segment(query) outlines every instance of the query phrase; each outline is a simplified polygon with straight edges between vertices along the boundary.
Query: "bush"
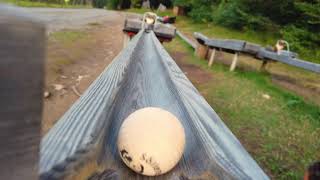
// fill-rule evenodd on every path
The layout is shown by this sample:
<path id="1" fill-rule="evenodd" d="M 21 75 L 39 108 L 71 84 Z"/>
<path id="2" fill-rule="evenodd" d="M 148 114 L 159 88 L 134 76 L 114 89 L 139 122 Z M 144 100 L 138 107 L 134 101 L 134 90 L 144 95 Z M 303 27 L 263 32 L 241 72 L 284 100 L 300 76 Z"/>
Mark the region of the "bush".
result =
<path id="1" fill-rule="evenodd" d="M 109 0 L 107 4 L 108 9 L 117 9 L 118 7 L 119 2 L 120 4 L 119 0 Z"/>
<path id="2" fill-rule="evenodd" d="M 141 8 L 142 6 L 143 1 L 141 0 L 131 0 L 131 6 L 135 8 Z"/>
<path id="3" fill-rule="evenodd" d="M 92 6 L 96 8 L 104 8 L 107 4 L 107 0 L 93 0 L 92 2 Z"/>
<path id="4" fill-rule="evenodd" d="M 218 24 L 228 27 L 236 29 L 243 29 L 243 28 L 245 25 L 244 21 L 246 20 L 241 16 L 243 16 L 240 12 L 238 4 L 236 1 L 233 1 L 229 3 L 221 2 L 217 8 L 215 8 L 212 17 L 213 15 L 213 21 Z"/>
<path id="5" fill-rule="evenodd" d="M 292 50 L 298 52 L 301 56 L 305 57 L 309 60 L 315 62 L 320 63 L 320 52 L 316 50 L 320 49 L 320 36 L 316 33 L 311 32 L 305 29 L 297 27 L 293 25 L 290 25 L 285 27 L 281 30 L 281 34 L 285 40 L 289 42 Z"/>
<path id="6" fill-rule="evenodd" d="M 211 22 L 212 20 L 212 10 L 211 6 L 205 6 L 199 5 L 201 6 L 196 6 L 192 8 L 190 12 L 187 14 L 196 22 Z"/>
<path id="7" fill-rule="evenodd" d="M 174 0 L 173 3 L 174 6 L 189 7 L 191 7 L 192 3 L 192 1 L 190 0 Z"/>

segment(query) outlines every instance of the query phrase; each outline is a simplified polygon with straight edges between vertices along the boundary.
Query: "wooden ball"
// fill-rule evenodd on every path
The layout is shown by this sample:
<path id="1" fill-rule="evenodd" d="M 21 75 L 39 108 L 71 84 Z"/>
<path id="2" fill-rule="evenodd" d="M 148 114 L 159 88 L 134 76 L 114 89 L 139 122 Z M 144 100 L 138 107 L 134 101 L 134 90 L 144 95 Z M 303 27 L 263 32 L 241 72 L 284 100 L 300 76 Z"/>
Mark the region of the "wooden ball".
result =
<path id="1" fill-rule="evenodd" d="M 133 170 L 138 173 L 149 176 L 154 176 L 164 174 L 173 168 L 179 161 L 183 154 L 185 143 L 185 134 L 184 129 L 180 121 L 171 113 L 159 108 L 150 107 L 146 108 L 140 109 L 131 114 L 126 118 L 121 126 L 119 131 L 117 144 L 119 153 L 121 158 L 126 165 Z"/>

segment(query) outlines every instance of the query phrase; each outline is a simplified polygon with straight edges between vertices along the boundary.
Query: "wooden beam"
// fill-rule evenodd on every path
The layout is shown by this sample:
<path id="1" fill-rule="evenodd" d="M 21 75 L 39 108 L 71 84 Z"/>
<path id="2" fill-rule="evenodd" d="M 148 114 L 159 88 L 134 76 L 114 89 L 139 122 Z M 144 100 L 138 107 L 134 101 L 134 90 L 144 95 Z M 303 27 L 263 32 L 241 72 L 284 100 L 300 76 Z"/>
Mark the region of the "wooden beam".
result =
<path id="1" fill-rule="evenodd" d="M 236 67 L 238 60 L 238 54 L 240 53 L 236 52 L 235 52 L 232 63 L 230 67 L 230 71 L 234 71 L 234 70 Z"/>
<path id="2" fill-rule="evenodd" d="M 38 172 L 39 152 L 43 89 L 44 71 L 44 66 L 46 42 L 45 26 L 31 18 L 23 12 L 21 12 L 17 9 L 13 8 L 4 7 L 0 5 L 0 35 L 0 109 L 0 169 L 1 179 L 16 180 L 38 179 Z"/>
<path id="3" fill-rule="evenodd" d="M 216 49 L 214 48 L 213 47 L 209 61 L 208 66 L 211 67 L 214 61 L 215 53 L 216 53 Z"/>

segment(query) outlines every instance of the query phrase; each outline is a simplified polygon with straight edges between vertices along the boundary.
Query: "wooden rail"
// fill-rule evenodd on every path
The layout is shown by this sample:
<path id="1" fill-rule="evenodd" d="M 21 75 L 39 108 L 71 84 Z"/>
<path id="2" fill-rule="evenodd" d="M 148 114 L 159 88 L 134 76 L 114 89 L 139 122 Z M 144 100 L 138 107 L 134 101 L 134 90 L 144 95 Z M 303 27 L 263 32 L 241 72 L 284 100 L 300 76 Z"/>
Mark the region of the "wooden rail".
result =
<path id="1" fill-rule="evenodd" d="M 276 52 L 270 51 L 257 44 L 239 40 L 225 39 L 210 39 L 200 33 L 194 32 L 194 36 L 200 44 L 196 47 L 204 49 L 200 46 L 208 47 L 207 50 L 212 49 L 219 49 L 224 51 L 231 52 L 235 54 L 232 64 L 230 68 L 231 72 L 235 68 L 238 57 L 237 57 L 239 53 L 245 53 L 253 56 L 264 61 L 271 60 L 281 62 L 293 66 L 317 73 L 320 73 L 320 64 L 310 62 L 299 59 L 291 56 L 292 52 L 290 55 L 284 54 L 279 54 Z M 214 57 L 210 57 L 209 64 L 211 67 Z"/>
<path id="2" fill-rule="evenodd" d="M 197 47 L 196 43 L 189 39 L 179 31 L 177 29 L 177 32 L 176 32 L 178 36 L 182 39 L 189 45 L 193 48 L 195 49 Z"/>

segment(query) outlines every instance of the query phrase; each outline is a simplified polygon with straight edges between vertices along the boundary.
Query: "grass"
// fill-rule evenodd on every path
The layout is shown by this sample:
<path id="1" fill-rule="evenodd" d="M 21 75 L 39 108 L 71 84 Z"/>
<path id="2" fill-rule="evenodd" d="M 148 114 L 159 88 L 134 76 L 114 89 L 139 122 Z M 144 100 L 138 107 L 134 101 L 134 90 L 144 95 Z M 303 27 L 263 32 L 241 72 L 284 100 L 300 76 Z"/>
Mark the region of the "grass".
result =
<path id="1" fill-rule="evenodd" d="M 237 70 L 234 72 L 229 72 L 227 67 L 220 64 L 214 64 L 213 68 L 208 68 L 206 61 L 195 57 L 192 49 L 179 38 L 175 38 L 171 43 L 165 44 L 166 49 L 171 53 L 177 52 L 185 54 L 183 58 L 183 64 L 191 64 L 195 65 L 204 71 L 212 75 L 212 81 L 202 84 L 195 84 L 197 88 L 219 115 L 230 129 L 237 137 L 249 152 L 265 171 L 274 179 L 302 179 L 305 168 L 312 162 L 320 159 L 320 141 L 318 140 L 320 136 L 320 107 L 304 100 L 298 96 L 279 87 L 272 84 L 270 75 L 257 72 L 252 72 Z M 266 99 L 261 96 L 266 93 L 272 98 Z M 195 77 L 188 77 L 192 80 Z"/>
<path id="2" fill-rule="evenodd" d="M 61 3 L 63 4 L 55 3 L 42 2 L 36 1 L 18 0 L 0 0 L 0 2 L 18 6 L 23 7 L 41 7 L 58 8 L 92 8 L 91 5 L 72 5 Z"/>
<path id="3" fill-rule="evenodd" d="M 51 33 L 49 37 L 49 46 L 56 46 L 56 51 L 62 51 L 66 54 L 63 56 L 60 55 L 54 51 L 49 51 L 48 54 L 49 58 L 49 62 L 50 72 L 57 74 L 59 74 L 62 68 L 63 67 L 72 64 L 77 60 L 77 56 L 79 56 L 79 54 L 86 53 L 76 47 L 80 44 L 89 40 L 91 35 L 87 32 L 78 30 L 62 30 L 64 31 L 59 31 Z"/>
<path id="4" fill-rule="evenodd" d="M 50 36 L 51 39 L 53 40 L 60 41 L 62 43 L 71 43 L 76 40 L 80 40 L 88 37 L 88 34 L 86 32 L 78 31 L 64 30 L 66 31 L 61 31 L 53 32 Z"/>

